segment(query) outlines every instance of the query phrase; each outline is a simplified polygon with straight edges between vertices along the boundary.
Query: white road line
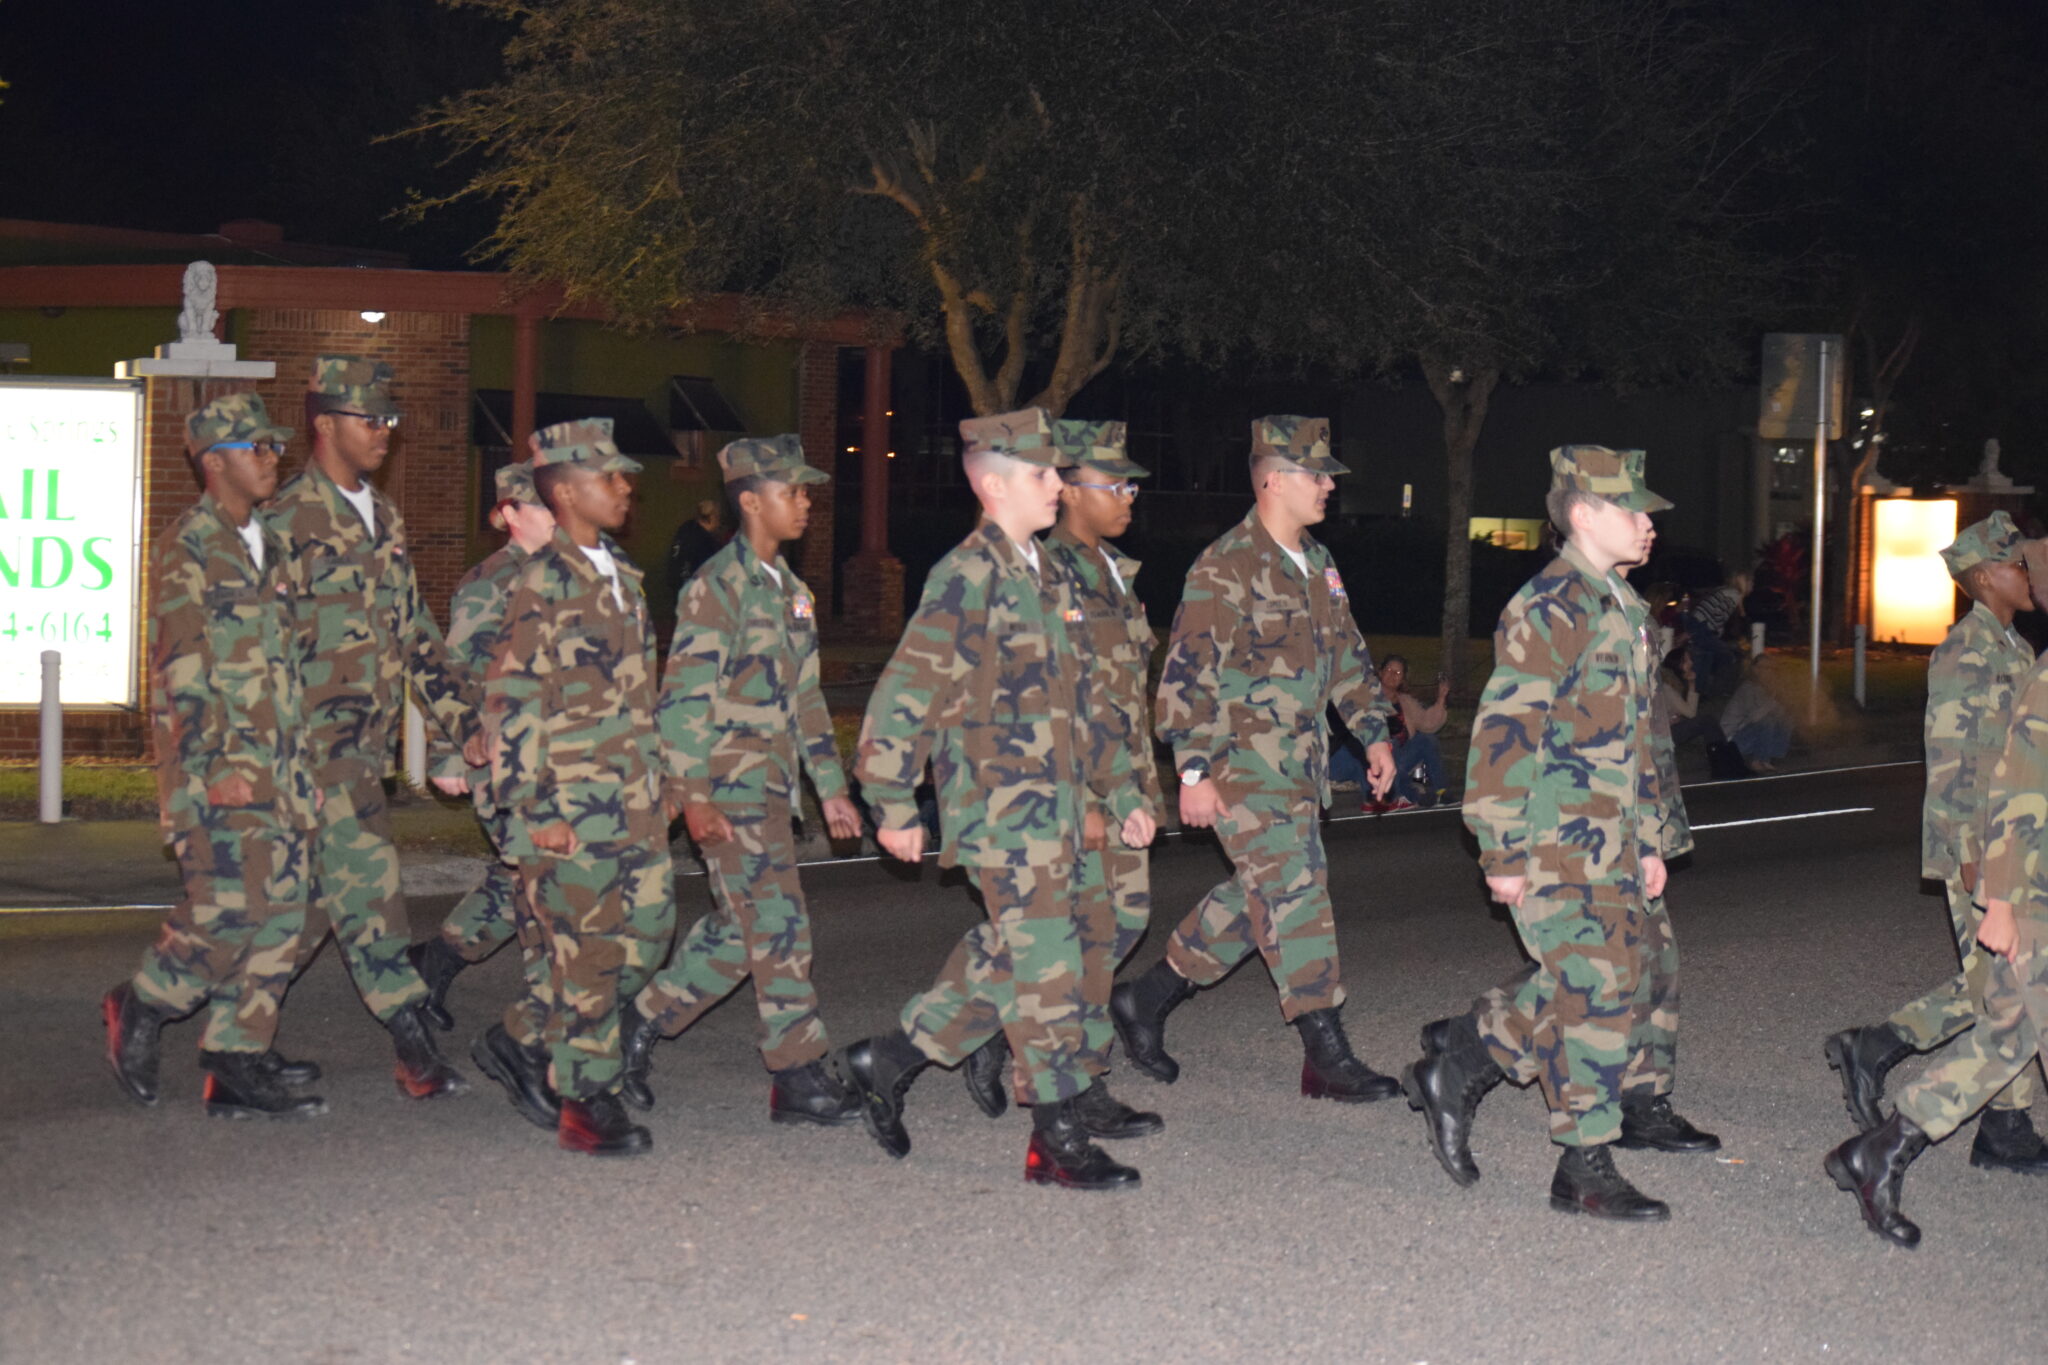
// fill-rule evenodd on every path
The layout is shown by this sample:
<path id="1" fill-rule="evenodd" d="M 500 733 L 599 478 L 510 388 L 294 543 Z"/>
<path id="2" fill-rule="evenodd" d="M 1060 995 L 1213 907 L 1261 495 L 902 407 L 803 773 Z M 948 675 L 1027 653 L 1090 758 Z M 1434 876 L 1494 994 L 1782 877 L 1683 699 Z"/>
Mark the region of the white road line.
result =
<path id="1" fill-rule="evenodd" d="M 1854 807 L 1721 822 L 1690 826 L 1694 833 L 1727 828 L 1860 813 L 1874 812 L 1874 807 Z"/>
<path id="2" fill-rule="evenodd" d="M 1685 790 L 1713 786 L 1732 785 L 1748 782 L 1759 782 L 1835 774 L 1878 770 L 1902 766 L 1921 767 L 1921 760 L 1901 760 L 1817 770 L 1807 770 L 1757 775 L 1738 779 L 1725 779 L 1685 784 Z"/>

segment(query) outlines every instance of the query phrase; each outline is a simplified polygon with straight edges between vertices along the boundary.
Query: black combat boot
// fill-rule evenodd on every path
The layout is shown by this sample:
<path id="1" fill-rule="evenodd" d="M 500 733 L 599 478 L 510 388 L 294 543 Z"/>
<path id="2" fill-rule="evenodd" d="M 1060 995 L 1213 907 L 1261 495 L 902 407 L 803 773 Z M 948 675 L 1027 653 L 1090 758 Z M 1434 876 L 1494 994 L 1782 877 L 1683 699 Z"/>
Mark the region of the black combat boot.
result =
<path id="1" fill-rule="evenodd" d="M 1402 1090 L 1398 1080 L 1375 1072 L 1354 1056 L 1342 1026 L 1339 1006 L 1307 1012 L 1293 1020 L 1303 1042 L 1304 1058 L 1301 1076 L 1301 1093 L 1308 1098 L 1324 1098 L 1349 1103 L 1368 1102 L 1392 1097 Z"/>
<path id="2" fill-rule="evenodd" d="M 1012 1054 L 1005 1034 L 999 1030 L 987 1043 L 970 1055 L 961 1067 L 963 1081 L 970 1096 L 981 1111 L 991 1119 L 1000 1117 L 1006 1110 L 1009 1102 L 1008 1085 Z"/>
<path id="3" fill-rule="evenodd" d="M 1481 1176 L 1470 1152 L 1470 1134 L 1479 1100 L 1505 1076 L 1481 1041 L 1469 1014 L 1432 1022 L 1421 1030 L 1422 1057 L 1405 1072 L 1402 1084 L 1411 1108 L 1425 1114 L 1433 1154 L 1455 1183 L 1462 1187 L 1474 1184 Z"/>
<path id="4" fill-rule="evenodd" d="M 407 947 L 407 957 L 427 988 L 429 994 L 421 1007 L 427 1019 L 443 1032 L 452 1031 L 454 1020 L 445 1003 L 448 990 L 454 980 L 470 964 L 437 936 L 433 938 Z"/>
<path id="5" fill-rule="evenodd" d="M 651 1149 L 651 1135 L 647 1129 L 633 1123 L 615 1092 L 606 1092 L 584 1099 L 562 1099 L 558 1130 L 558 1146 L 565 1151 L 596 1156 L 625 1156 L 643 1153 Z"/>
<path id="6" fill-rule="evenodd" d="M 900 1029 L 854 1043 L 841 1056 L 841 1074 L 855 1089 L 861 1102 L 863 1118 L 872 1137 L 890 1156 L 900 1159 L 908 1155 L 912 1142 L 901 1118 L 906 1094 L 916 1075 L 932 1063 Z"/>
<path id="7" fill-rule="evenodd" d="M 416 1004 L 399 1009 L 385 1025 L 393 1040 L 396 1059 L 394 1075 L 399 1090 L 409 1098 L 422 1099 L 461 1094 L 469 1088 L 466 1079 L 439 1054 L 421 1006 Z"/>
<path id="8" fill-rule="evenodd" d="M 1644 1195 L 1616 1170 L 1609 1145 L 1564 1147 L 1551 1185 L 1550 1200 L 1552 1208 L 1565 1213 L 1584 1213 L 1597 1218 L 1628 1221 L 1661 1221 L 1669 1218 L 1669 1205 Z"/>
<path id="9" fill-rule="evenodd" d="M 1722 1144 L 1718 1136 L 1698 1129 L 1674 1110 L 1667 1095 L 1623 1095 L 1620 1147 L 1632 1149 L 1645 1149 L 1673 1153 L 1701 1153 L 1719 1150 Z"/>
<path id="10" fill-rule="evenodd" d="M 201 1051 L 200 1064 L 207 1074 L 203 1092 L 204 1110 L 209 1117 L 300 1119 L 324 1114 L 327 1107 L 321 1097 L 294 1095 L 263 1062 L 264 1054 Z"/>
<path id="11" fill-rule="evenodd" d="M 1969 1158 L 1970 1164 L 1983 1169 L 2002 1170 L 2024 1174 L 2048 1174 L 2048 1150 L 2033 1127 L 2028 1110 L 1985 1109 L 1981 1115 Z"/>
<path id="12" fill-rule="evenodd" d="M 662 1038 L 657 1025 L 640 1014 L 633 1001 L 620 1003 L 620 1030 L 623 1073 L 620 1095 L 626 1103 L 644 1112 L 654 1108 L 655 1098 L 649 1082 L 652 1049 Z"/>
<path id="13" fill-rule="evenodd" d="M 858 1092 L 832 1073 L 821 1059 L 772 1072 L 770 1099 L 770 1119 L 774 1123 L 838 1126 L 859 1122 L 863 1102 Z"/>
<path id="14" fill-rule="evenodd" d="M 123 982 L 103 996 L 102 1011 L 106 1032 L 108 1061 L 125 1094 L 145 1106 L 154 1106 L 159 1100 L 160 1032 L 170 1018 L 169 1013 L 138 998 L 130 982 Z"/>
<path id="15" fill-rule="evenodd" d="M 1141 1184 L 1139 1171 L 1121 1164 L 1091 1142 L 1085 1125 L 1077 1112 L 1075 1099 L 1033 1105 L 1034 1129 L 1027 1151 L 1025 1174 L 1027 1181 L 1079 1190 L 1135 1189 Z"/>
<path id="16" fill-rule="evenodd" d="M 310 1061 L 291 1061 L 274 1049 L 258 1054 L 258 1065 L 263 1072 L 281 1084 L 294 1088 L 316 1083 L 322 1076 L 322 1070 L 318 1063 Z"/>
<path id="17" fill-rule="evenodd" d="M 1830 1067 L 1839 1073 L 1847 1109 L 1860 1132 L 1871 1132 L 1883 1122 L 1880 1104 L 1888 1071 L 1914 1051 L 1912 1045 L 1896 1033 L 1886 1022 L 1873 1026 L 1852 1028 L 1828 1037 L 1823 1048 Z"/>
<path id="18" fill-rule="evenodd" d="M 561 1102 L 548 1083 L 549 1056 L 544 1048 L 523 1046 L 514 1040 L 502 1024 L 496 1024 L 472 1043 L 471 1056 L 482 1071 L 505 1089 L 515 1110 L 535 1126 L 552 1132 L 560 1128 Z"/>
<path id="19" fill-rule="evenodd" d="M 1114 986 L 1109 1007 L 1114 1028 L 1132 1065 L 1152 1078 L 1171 1085 L 1178 1077 L 1181 1067 L 1164 1049 L 1164 1025 L 1167 1015 L 1196 992 L 1197 986 L 1183 978 L 1163 959 L 1133 981 Z"/>
<path id="20" fill-rule="evenodd" d="M 1088 1089 L 1072 1101 L 1074 1112 L 1091 1138 L 1118 1140 L 1153 1135 L 1164 1130 L 1163 1118 L 1157 1113 L 1132 1109 L 1110 1094 L 1103 1077 L 1096 1077 Z"/>
<path id="21" fill-rule="evenodd" d="M 1856 1195 L 1867 1227 L 1891 1243 L 1904 1248 L 1917 1247 L 1921 1237 L 1920 1228 L 1900 1212 L 1902 1176 L 1909 1165 L 1929 1145 L 1926 1133 L 1896 1111 L 1882 1125 L 1837 1147 L 1825 1158 L 1824 1169 L 1841 1190 Z"/>

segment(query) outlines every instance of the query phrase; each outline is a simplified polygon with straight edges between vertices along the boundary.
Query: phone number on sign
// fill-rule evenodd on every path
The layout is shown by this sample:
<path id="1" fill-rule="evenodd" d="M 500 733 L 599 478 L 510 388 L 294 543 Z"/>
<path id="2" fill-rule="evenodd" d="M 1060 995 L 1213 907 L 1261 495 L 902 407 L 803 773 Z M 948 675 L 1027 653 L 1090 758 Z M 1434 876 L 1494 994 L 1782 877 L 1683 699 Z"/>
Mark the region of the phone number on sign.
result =
<path id="1" fill-rule="evenodd" d="M 95 639 L 107 641 L 112 639 L 110 613 L 79 613 L 46 612 L 37 617 L 9 611 L 0 617 L 0 639 L 30 643 L 55 644 L 80 643 Z"/>

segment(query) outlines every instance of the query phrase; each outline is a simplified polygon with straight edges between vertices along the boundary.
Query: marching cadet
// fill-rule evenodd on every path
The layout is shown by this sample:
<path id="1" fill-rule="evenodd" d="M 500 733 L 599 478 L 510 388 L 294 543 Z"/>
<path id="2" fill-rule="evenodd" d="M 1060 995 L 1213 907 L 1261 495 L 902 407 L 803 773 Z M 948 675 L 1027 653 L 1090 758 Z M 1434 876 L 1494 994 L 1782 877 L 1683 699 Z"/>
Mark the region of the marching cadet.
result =
<path id="1" fill-rule="evenodd" d="M 1903 1174 L 1929 1143 L 1942 1141 L 1989 1104 L 2011 1093 L 2011 1085 L 2038 1059 L 2048 1020 L 2048 807 L 2048 660 L 2035 665 L 2023 682 L 2005 742 L 1989 777 L 1982 803 L 1982 842 L 1964 844 L 1962 850 L 1976 855 L 1976 894 L 1984 909 L 1974 926 L 1976 956 L 1967 997 L 1974 1007 L 1971 1028 L 1952 1055 L 1938 1062 L 1900 1092 L 1890 1118 L 1830 1152 L 1823 1166 L 1839 1188 L 1856 1196 L 1868 1228 L 1895 1245 L 1911 1248 L 1920 1242 L 1920 1228 L 1900 1211 Z M 2025 549 L 2036 600 L 2048 609 L 2048 545 L 2035 541 Z M 2005 527 L 1991 527 L 1985 544 L 2004 539 Z M 1986 1125 L 1979 1121 L 1979 1145 Z"/>
<path id="2" fill-rule="evenodd" d="M 822 1061 L 830 1050 L 811 978 L 811 931 L 791 831 L 802 771 L 808 771 L 832 838 L 858 839 L 861 819 L 850 798 L 820 686 L 815 598 L 779 552 L 808 526 L 811 486 L 830 477 L 807 464 L 796 434 L 728 443 L 718 454 L 727 492 L 740 518 L 741 532 L 705 561 L 682 589 L 657 711 L 671 809 L 679 809 L 705 860 L 714 906 L 683 939 L 672 962 L 621 1012 L 628 1101 L 646 1109 L 654 1100 L 645 1079 L 656 1040 L 677 1035 L 746 980 L 753 980 L 762 1058 L 771 1075 L 770 1120 L 834 1125 L 858 1121 L 859 1099 Z"/>
<path id="3" fill-rule="evenodd" d="M 1149 844 L 1154 825 L 1120 751 L 1090 749 L 1080 720 L 1089 714 L 1088 679 L 1070 633 L 1086 623 L 1064 571 L 1034 537 L 1057 519 L 1064 456 L 1053 442 L 1047 414 L 1034 408 L 962 422 L 963 466 L 983 511 L 979 527 L 930 571 L 916 612 L 876 688 L 864 719 L 856 777 L 879 814 L 878 839 L 888 854 L 910 864 L 921 859 L 926 837 L 913 794 L 930 757 L 943 821 L 942 867 L 966 866 L 982 896 L 990 925 L 968 932 L 931 989 L 906 1003 L 898 1029 L 853 1044 L 841 1061 L 861 1094 L 868 1130 L 892 1157 L 907 1156 L 911 1142 L 902 1120 L 903 1101 L 915 1076 L 931 1063 L 956 1067 L 1001 1029 L 1033 1101 L 1034 1131 L 1026 1154 L 1026 1179 L 1080 1190 L 1135 1187 L 1140 1175 L 1094 1146 L 1078 1103 L 1092 1081 L 1083 1064 L 1082 960 L 1076 936 L 1084 814 L 1092 799 L 1104 802 L 1131 848 Z"/>
<path id="4" fill-rule="evenodd" d="M 1125 748 L 1146 807 L 1156 818 L 1163 805 L 1153 753 L 1146 690 L 1155 636 L 1132 586 L 1141 565 L 1107 544 L 1128 530 L 1138 484 L 1150 472 L 1127 459 L 1125 423 L 1053 419 L 1053 440 L 1073 464 L 1062 468 L 1061 515 L 1042 546 L 1063 569 L 1086 619 L 1083 640 L 1092 670 L 1089 743 Z M 1078 1105 L 1091 1137 L 1116 1139 L 1162 1132 L 1161 1115 L 1132 1109 L 1108 1095 L 1106 1079 L 1114 1036 L 1107 1008 L 1115 973 L 1146 931 L 1150 910 L 1147 850 L 1126 845 L 1101 805 L 1092 803 L 1084 816 L 1080 934 L 1083 968 L 1083 1067 L 1092 1080 Z M 1010 1051 L 1000 1032 L 961 1068 L 971 1096 L 990 1118 L 999 1117 L 1006 1106 Z"/>
<path id="5" fill-rule="evenodd" d="M 152 717 L 163 826 L 177 857 L 186 889 L 135 976 L 108 992 L 103 1001 L 110 1063 L 125 1092 L 143 1105 L 157 1104 L 160 1032 L 165 1022 L 207 1008 L 201 1044 L 205 1112 L 216 1117 L 305 1117 L 326 1111 L 320 1098 L 291 1094 L 289 1084 L 316 1081 L 318 1069 L 284 1063 L 270 1048 L 305 909 L 309 834 L 316 821 L 316 792 L 303 754 L 299 665 L 291 648 L 281 547 L 252 509 L 276 490 L 278 458 L 292 429 L 273 425 L 259 396 L 240 394 L 214 400 L 187 418 L 188 450 L 206 492 L 153 547 Z"/>
<path id="6" fill-rule="evenodd" d="M 263 512 L 268 526 L 282 543 L 303 681 L 307 757 L 324 802 L 312 846 L 309 903 L 304 933 L 295 950 L 301 970 L 332 928 L 360 996 L 394 1040 L 397 1087 L 412 1099 L 458 1094 L 468 1083 L 438 1052 L 421 1008 L 428 992 L 407 957 L 409 930 L 383 784 L 402 719 L 406 686 L 416 687 L 443 728 L 479 754 L 474 686 L 450 655 L 417 586 L 397 508 L 368 478 L 384 463 L 399 414 L 389 395 L 390 367 L 354 356 L 318 356 L 305 400 L 314 449 L 307 465 Z"/>
<path id="7" fill-rule="evenodd" d="M 431 1022 L 446 1032 L 455 1024 L 444 1003 L 451 983 L 468 966 L 484 960 L 517 933 L 524 949 L 528 977 L 544 990 L 547 967 L 531 917 L 525 910 L 516 865 L 504 856 L 503 815 L 491 805 L 488 768 L 472 766 L 445 743 L 432 781 L 449 796 L 467 791 L 496 858 L 487 861 L 483 881 L 453 908 L 438 935 L 410 948 L 410 959 L 429 990 L 423 1007 Z M 447 646 L 480 684 L 502 639 L 510 593 L 529 559 L 551 540 L 555 525 L 553 515 L 539 502 L 531 464 L 517 461 L 496 471 L 496 502 L 489 516 L 493 527 L 508 534 L 507 543 L 470 570 L 459 583 L 451 600 Z"/>
<path id="8" fill-rule="evenodd" d="M 673 881 L 655 727 L 654 645 L 639 572 L 610 537 L 628 518 L 638 464 L 617 451 L 609 419 L 585 419 L 543 429 L 534 461 L 534 485 L 557 522 L 551 542 L 528 560 L 511 593 L 503 639 L 485 678 L 485 698 L 491 749 L 490 801 L 503 815 L 504 853 L 515 859 L 547 953 L 549 972 L 544 994 L 532 980 L 503 1021 L 476 1042 L 471 1055 L 531 1123 L 555 1130 L 561 1149 L 596 1155 L 628 1155 L 650 1149 L 649 1132 L 630 1122 L 620 1101 L 619 1003 L 644 987 L 670 946 L 673 930 Z"/>
<path id="9" fill-rule="evenodd" d="M 1382 796 L 1395 778 L 1384 697 L 1332 557 L 1305 530 L 1323 520 L 1335 477 L 1349 471 L 1330 454 L 1328 421 L 1320 418 L 1269 415 L 1252 423 L 1251 480 L 1257 501 L 1242 523 L 1206 548 L 1188 573 L 1157 694 L 1157 735 L 1172 748 L 1181 783 L 1180 812 L 1183 826 L 1214 829 L 1234 869 L 1177 926 L 1162 960 L 1112 993 L 1112 1017 L 1133 1066 L 1165 1083 L 1177 1080 L 1180 1065 L 1164 1050 L 1165 1017 L 1202 987 L 1218 983 L 1252 952 L 1261 954 L 1278 992 L 1282 1016 L 1299 1031 L 1304 1050 L 1302 1095 L 1357 1103 L 1391 1097 L 1400 1086 L 1355 1058 L 1339 1018 L 1344 995 L 1319 825 L 1320 810 L 1329 800 L 1326 706 L 1333 704 L 1366 749 L 1371 790 Z"/>
<path id="10" fill-rule="evenodd" d="M 1504 610 L 1495 637 L 1495 666 L 1475 721 L 1464 808 L 1492 897 L 1509 908 L 1532 967 L 1478 999 L 1470 1013 L 1425 1026 L 1422 1057 L 1403 1078 L 1411 1105 L 1424 1112 L 1434 1153 L 1456 1184 L 1469 1186 L 1480 1176 L 1468 1146 L 1477 1101 L 1504 1076 L 1539 1082 L 1549 1109 L 1552 1140 L 1563 1148 L 1550 1193 L 1554 1209 L 1616 1219 L 1666 1219 L 1669 1206 L 1643 1195 L 1616 1170 L 1607 1147 L 1618 1141 L 1668 1151 L 1708 1151 L 1719 1145 L 1674 1112 L 1667 1097 L 1669 1054 L 1639 1022 L 1646 972 L 1675 973 L 1675 946 L 1658 905 L 1665 888 L 1665 807 L 1653 748 L 1655 667 L 1647 608 L 1617 572 L 1647 556 L 1652 512 L 1672 506 L 1642 485 L 1642 453 L 1579 445 L 1553 450 L 1548 516 L 1567 542 L 1561 555 L 1520 590 Z"/>
<path id="11" fill-rule="evenodd" d="M 1829 1038 L 1824 1046 L 1829 1065 L 1839 1072 L 1847 1105 L 1859 1131 L 1870 1132 L 1882 1122 L 1880 1104 L 1886 1074 L 1909 1053 L 1932 1051 L 1979 1020 L 1987 963 L 1975 944 L 1981 912 L 1972 901 L 1981 864 L 1984 810 L 1992 772 L 2010 732 L 2013 698 L 2033 662 L 2033 651 L 2011 627 L 2013 616 L 2031 604 L 2020 534 L 2009 515 L 2001 510 L 1967 528 L 1941 554 L 1952 576 L 1974 604 L 1929 658 L 1924 734 L 1926 783 L 1923 807 L 1922 877 L 1943 882 L 1961 967 L 1956 975 L 1875 1025 L 1848 1029 Z M 1973 1166 L 2034 1174 L 2048 1172 L 2048 1152 L 2031 1124 L 2034 1076 L 2024 1069 L 1983 1111 L 1969 1158 Z"/>

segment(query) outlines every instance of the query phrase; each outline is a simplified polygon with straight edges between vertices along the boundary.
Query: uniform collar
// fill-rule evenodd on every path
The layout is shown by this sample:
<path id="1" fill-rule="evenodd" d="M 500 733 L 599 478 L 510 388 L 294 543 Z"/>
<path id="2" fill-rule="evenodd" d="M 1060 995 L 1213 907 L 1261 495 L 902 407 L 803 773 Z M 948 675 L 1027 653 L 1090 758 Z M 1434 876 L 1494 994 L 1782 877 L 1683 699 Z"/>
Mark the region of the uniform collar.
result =
<path id="1" fill-rule="evenodd" d="M 345 535 L 358 531 L 372 543 L 387 538 L 392 506 L 372 480 L 361 478 L 362 486 L 368 490 L 377 515 L 377 523 L 373 534 L 347 496 L 317 462 L 309 459 L 305 469 L 306 475 L 320 494 L 336 527 L 345 529 Z"/>
<path id="2" fill-rule="evenodd" d="M 1016 542 L 999 526 L 988 518 L 983 518 L 976 532 L 983 546 L 991 551 L 1007 572 L 1036 581 L 1039 575 L 1034 573 L 1030 562 Z M 1041 572 L 1045 562 L 1042 548 L 1040 554 Z"/>
<path id="3" fill-rule="evenodd" d="M 209 491 L 203 491 L 196 505 L 228 535 L 232 536 L 245 555 L 247 551 L 246 542 L 240 533 L 242 529 L 227 520 L 223 508 Z M 265 545 L 265 568 L 277 561 L 277 545 L 260 513 L 260 508 L 251 508 L 250 524 L 255 526 Z"/>
<path id="4" fill-rule="evenodd" d="M 1286 556 L 1289 551 L 1279 545 L 1258 515 L 1256 504 L 1241 525 L 1248 530 L 1253 546 L 1263 553 Z M 1300 533 L 1300 547 L 1298 552 L 1306 559 L 1310 557 L 1317 546 L 1317 541 L 1305 527 Z"/>
<path id="5" fill-rule="evenodd" d="M 736 560 L 756 583 L 767 581 L 761 571 L 765 568 L 771 568 L 782 576 L 785 586 L 793 576 L 784 557 L 779 551 L 772 566 L 761 558 L 745 535 L 741 533 L 734 536 L 730 542 Z"/>

